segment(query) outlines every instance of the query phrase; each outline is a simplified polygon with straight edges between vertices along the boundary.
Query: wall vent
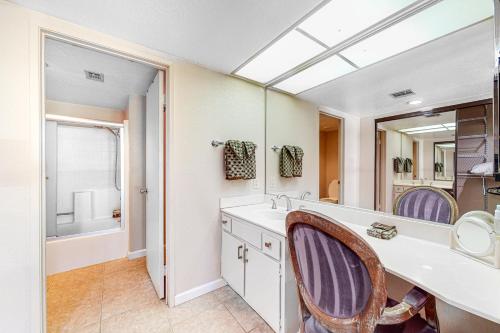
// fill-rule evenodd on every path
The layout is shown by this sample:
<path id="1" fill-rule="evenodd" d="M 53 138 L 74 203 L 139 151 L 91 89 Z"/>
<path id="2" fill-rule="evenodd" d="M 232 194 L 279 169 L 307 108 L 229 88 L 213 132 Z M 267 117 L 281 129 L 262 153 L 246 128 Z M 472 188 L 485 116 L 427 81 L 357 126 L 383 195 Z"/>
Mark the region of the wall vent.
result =
<path id="1" fill-rule="evenodd" d="M 411 95 L 413 95 L 416 93 L 412 90 L 410 89 L 406 89 L 404 90 L 403 90 L 391 93 L 390 95 L 394 98 L 399 98 Z"/>
<path id="2" fill-rule="evenodd" d="M 99 73 L 86 70 L 85 69 L 85 74 L 87 79 L 102 82 L 104 82 L 104 75 L 103 73 Z"/>

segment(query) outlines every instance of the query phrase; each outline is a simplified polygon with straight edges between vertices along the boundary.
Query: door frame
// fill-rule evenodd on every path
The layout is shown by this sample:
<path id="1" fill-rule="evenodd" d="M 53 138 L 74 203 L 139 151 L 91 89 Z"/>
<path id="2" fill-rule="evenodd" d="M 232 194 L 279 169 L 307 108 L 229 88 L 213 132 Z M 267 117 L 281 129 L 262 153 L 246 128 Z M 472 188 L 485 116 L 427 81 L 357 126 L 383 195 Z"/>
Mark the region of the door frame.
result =
<path id="1" fill-rule="evenodd" d="M 42 321 L 42 332 L 46 331 L 47 312 L 46 307 L 46 256 L 45 249 L 46 235 L 45 202 L 46 198 L 45 187 L 45 100 L 45 38 L 50 38 L 74 44 L 90 49 L 149 65 L 163 72 L 164 88 L 164 124 L 161 135 L 164 139 L 162 150 L 163 156 L 163 199 L 164 245 L 165 253 L 164 260 L 169 262 L 165 274 L 165 289 L 166 295 L 165 302 L 170 306 L 175 306 L 174 271 L 172 207 L 171 201 L 165 199 L 172 191 L 173 167 L 172 158 L 173 136 L 172 87 L 170 78 L 171 62 L 167 60 L 156 52 L 134 44 L 98 34 L 86 34 L 81 31 L 77 31 L 72 35 L 63 32 L 59 32 L 39 26 L 38 31 L 38 57 L 36 75 L 38 76 L 39 94 L 38 114 L 36 114 L 36 125 L 39 131 L 37 138 L 39 154 L 38 163 L 40 172 L 38 177 L 40 204 L 39 229 L 39 279 L 36 283 L 41 287 L 41 305 L 39 314 Z"/>
<path id="2" fill-rule="evenodd" d="M 320 110 L 318 115 L 323 115 L 329 117 L 337 119 L 340 123 L 338 131 L 339 131 L 338 140 L 338 154 L 339 180 L 339 204 L 344 204 L 344 177 L 345 179 L 344 170 L 345 170 L 344 165 L 344 157 L 345 135 L 345 118 L 326 112 Z M 318 130 L 319 126 L 320 119 L 318 116 Z M 319 134 L 318 139 L 319 141 Z M 319 150 L 319 143 L 318 148 Z"/>

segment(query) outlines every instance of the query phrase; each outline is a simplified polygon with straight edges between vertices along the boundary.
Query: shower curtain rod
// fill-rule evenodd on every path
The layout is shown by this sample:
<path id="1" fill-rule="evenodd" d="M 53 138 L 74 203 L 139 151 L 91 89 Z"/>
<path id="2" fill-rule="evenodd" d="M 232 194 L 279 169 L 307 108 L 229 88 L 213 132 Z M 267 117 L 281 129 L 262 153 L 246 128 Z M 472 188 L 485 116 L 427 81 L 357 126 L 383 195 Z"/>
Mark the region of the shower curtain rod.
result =
<path id="1" fill-rule="evenodd" d="M 105 121 L 94 120 L 67 116 L 52 114 L 46 114 L 45 118 L 47 119 L 45 120 L 53 120 L 53 121 L 69 123 L 86 125 L 91 126 L 96 126 L 116 128 L 123 128 L 123 124 L 122 123 L 118 123 Z"/>

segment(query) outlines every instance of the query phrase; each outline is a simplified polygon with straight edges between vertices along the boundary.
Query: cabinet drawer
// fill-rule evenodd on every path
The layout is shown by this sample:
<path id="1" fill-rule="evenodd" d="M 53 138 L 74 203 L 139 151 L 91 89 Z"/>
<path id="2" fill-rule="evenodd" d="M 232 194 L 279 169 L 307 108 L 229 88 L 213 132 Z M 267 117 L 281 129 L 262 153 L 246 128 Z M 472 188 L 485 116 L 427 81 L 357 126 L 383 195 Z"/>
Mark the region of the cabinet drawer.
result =
<path id="1" fill-rule="evenodd" d="M 231 232 L 232 227 L 231 226 L 232 222 L 230 217 L 224 214 L 223 214 L 221 218 L 221 222 L 223 230 L 225 230 L 229 232 Z"/>
<path id="2" fill-rule="evenodd" d="M 261 234 L 260 230 L 256 227 L 243 222 L 239 221 L 233 218 L 231 222 L 232 226 L 232 233 L 237 236 L 241 238 L 259 249 L 262 249 L 261 242 Z"/>
<path id="3" fill-rule="evenodd" d="M 262 234 L 263 252 L 268 255 L 278 260 L 280 260 L 281 250 L 281 244 L 280 240 L 266 234 Z"/>

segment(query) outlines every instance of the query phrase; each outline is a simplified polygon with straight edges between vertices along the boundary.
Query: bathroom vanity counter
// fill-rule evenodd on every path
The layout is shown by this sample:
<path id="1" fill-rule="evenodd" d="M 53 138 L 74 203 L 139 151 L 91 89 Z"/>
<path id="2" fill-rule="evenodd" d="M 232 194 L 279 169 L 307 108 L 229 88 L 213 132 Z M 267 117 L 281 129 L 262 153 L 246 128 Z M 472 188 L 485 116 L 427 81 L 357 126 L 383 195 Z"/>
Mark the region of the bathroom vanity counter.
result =
<path id="1" fill-rule="evenodd" d="M 451 233 L 450 227 L 395 216 L 367 210 L 312 202 L 299 201 L 310 209 L 335 219 L 357 233 L 372 246 L 387 271 L 431 293 L 440 299 L 456 307 L 500 324 L 500 270 L 492 268 L 460 254 L 450 249 L 447 243 Z M 260 204 L 221 209 L 223 213 L 239 218 L 261 228 L 286 237 L 285 213 L 283 209 L 271 210 L 270 204 Z M 399 234 L 391 240 L 383 240 L 367 236 L 366 231 L 370 224 L 377 221 L 397 225 Z"/>

